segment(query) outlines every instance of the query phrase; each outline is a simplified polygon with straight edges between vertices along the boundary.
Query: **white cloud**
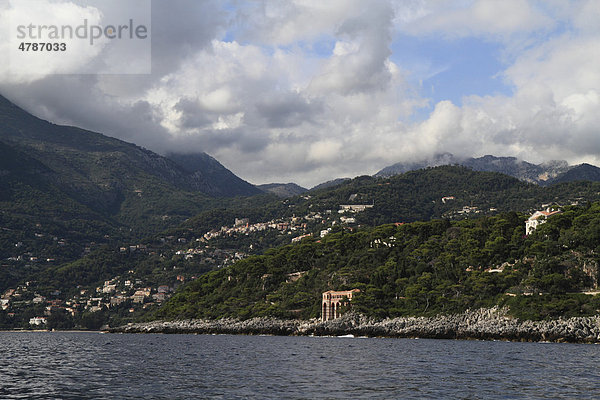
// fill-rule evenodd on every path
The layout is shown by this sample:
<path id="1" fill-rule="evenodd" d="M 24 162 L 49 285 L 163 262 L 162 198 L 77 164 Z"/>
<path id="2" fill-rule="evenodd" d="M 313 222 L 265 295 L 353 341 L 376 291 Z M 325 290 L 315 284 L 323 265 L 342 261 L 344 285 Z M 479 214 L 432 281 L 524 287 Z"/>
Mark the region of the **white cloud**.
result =
<path id="1" fill-rule="evenodd" d="M 527 160 L 539 162 L 550 159 L 566 159 L 572 162 L 598 162 L 600 153 L 600 141 L 597 131 L 600 121 L 600 74 L 596 66 L 600 60 L 600 49 L 598 37 L 584 37 L 569 31 L 561 36 L 535 47 L 524 53 L 504 73 L 505 79 L 515 87 L 513 96 L 472 96 L 465 99 L 462 107 L 438 104 L 429 119 L 415 128 L 432 142 L 432 147 L 437 151 L 450 151 L 462 155 L 477 155 L 490 154 L 521 157 Z"/>
<path id="2" fill-rule="evenodd" d="M 410 3 L 409 12 L 399 13 L 405 17 L 400 20 L 400 30 L 416 35 L 431 34 L 440 34 L 451 38 L 477 35 L 503 37 L 508 39 L 516 34 L 551 28 L 554 24 L 552 19 L 539 9 L 526 0 L 508 0 L 496 1 L 480 0 L 463 2 L 455 1 L 424 1 Z M 395 4 L 400 9 L 405 9 L 405 5 L 401 1 Z"/>
<path id="3" fill-rule="evenodd" d="M 103 46 L 90 46 L 86 40 L 67 38 L 63 41 L 69 50 L 64 52 L 46 51 L 26 51 L 18 49 L 21 43 L 40 42 L 40 27 L 47 27 L 41 31 L 44 39 L 49 31 L 48 26 L 55 26 L 59 28 L 64 25 L 74 28 L 82 25 L 82 21 L 86 20 L 91 25 L 96 25 L 102 20 L 102 13 L 97 8 L 81 6 L 71 3 L 59 3 L 49 0 L 42 0 L 36 1 L 25 0 L 21 1 L 12 1 L 7 4 L 0 17 L 3 26 L 7 27 L 1 38 L 0 50 L 7 61 L 0 64 L 0 82 L 31 82 L 52 74 L 65 73 L 83 68 L 100 54 Z M 56 31 L 61 33 L 60 29 Z"/>
<path id="4" fill-rule="evenodd" d="M 506 79 L 517 87 L 522 88 L 530 84 L 544 85 L 551 89 L 558 101 L 563 98 L 575 92 L 586 91 L 590 88 L 600 88 L 600 71 L 597 67 L 600 59 L 600 46 L 599 35 L 584 36 L 575 33 L 567 32 L 561 36 L 544 43 L 522 54 L 504 73 Z"/>
<path id="5" fill-rule="evenodd" d="M 277 46 L 294 44 L 300 41 L 312 42 L 326 36 L 334 35 L 339 26 L 350 19 L 359 17 L 374 4 L 360 0 L 292 0 L 283 2 L 266 0 L 243 3 L 237 11 L 236 22 L 239 27 L 241 39 L 259 43 Z"/>
<path id="6" fill-rule="evenodd" d="M 152 105 L 161 110 L 162 126 L 168 129 L 174 139 L 169 146 L 176 146 L 184 139 L 195 144 L 185 148 L 205 150 L 252 182 L 265 182 L 276 176 L 280 180 L 287 178 L 309 185 L 315 184 L 336 174 L 348 175 L 365 173 L 365 163 L 371 173 L 381 166 L 381 153 L 385 151 L 391 157 L 401 154 L 395 149 L 400 118 L 409 116 L 414 108 L 424 102 L 409 90 L 400 68 L 389 60 L 393 12 L 383 3 L 357 16 L 353 15 L 340 23 L 335 32 L 337 44 L 331 54 L 324 59 L 295 47 L 270 51 L 259 45 L 214 40 L 210 48 L 202 51 L 156 85 L 149 95 Z M 228 118 L 241 116 L 240 124 L 229 125 Z"/>

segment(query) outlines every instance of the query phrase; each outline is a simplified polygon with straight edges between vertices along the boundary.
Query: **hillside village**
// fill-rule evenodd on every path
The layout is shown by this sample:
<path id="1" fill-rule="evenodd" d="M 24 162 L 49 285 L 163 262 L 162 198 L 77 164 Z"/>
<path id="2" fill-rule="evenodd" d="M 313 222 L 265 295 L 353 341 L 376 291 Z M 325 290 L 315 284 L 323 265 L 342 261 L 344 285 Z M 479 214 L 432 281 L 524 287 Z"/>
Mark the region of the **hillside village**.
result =
<path id="1" fill-rule="evenodd" d="M 65 313 L 73 317 L 87 312 L 92 313 L 105 310 L 114 310 L 119 308 L 131 313 L 159 304 L 168 299 L 176 289 L 186 281 L 184 276 L 177 276 L 177 280 L 170 285 L 160 285 L 156 287 L 146 286 L 141 279 L 127 278 L 135 273 L 130 270 L 126 277 L 118 277 L 105 281 L 103 285 L 92 289 L 81 288 L 78 294 L 65 300 L 61 299 L 61 292 L 57 290 L 52 292 L 47 297 L 40 294 L 32 288 L 31 282 L 27 282 L 14 289 L 9 289 L 2 294 L 0 302 L 3 310 L 8 311 L 8 317 L 14 317 L 17 312 L 36 313 L 29 320 L 29 324 L 33 326 L 45 325 L 48 317 L 57 313 Z"/>
<path id="2" fill-rule="evenodd" d="M 249 235 L 253 233 L 274 230 L 294 237 L 290 239 L 292 243 L 297 242 L 306 237 L 312 236 L 312 233 L 305 234 L 315 227 L 319 225 L 324 225 L 324 229 L 318 233 L 322 237 L 330 232 L 332 227 L 339 224 L 348 225 L 357 224 L 356 218 L 345 214 L 354 214 L 362 212 L 375 206 L 374 205 L 340 205 L 337 214 L 329 209 L 322 212 L 311 212 L 301 217 L 294 216 L 286 218 L 275 219 L 265 222 L 250 223 L 248 218 L 236 218 L 234 226 L 224 226 L 217 230 L 212 230 L 202 235 L 205 241 L 221 237 L 230 237 L 238 235 Z M 298 233 L 302 234 L 298 236 L 293 236 Z"/>
<path id="3" fill-rule="evenodd" d="M 197 279 L 196 275 L 190 273 L 177 275 L 175 280 L 152 286 L 145 284 L 144 280 L 137 278 L 134 270 L 130 270 L 127 274 L 113 277 L 105 281 L 103 285 L 91 288 L 79 287 L 78 293 L 71 297 L 66 297 L 59 290 L 43 295 L 34 290 L 32 281 L 7 290 L 1 296 L 0 305 L 10 318 L 19 313 L 34 313 L 28 320 L 30 327 L 42 327 L 47 324 L 48 317 L 57 313 L 65 313 L 73 317 L 86 313 L 95 313 L 100 311 L 121 312 L 129 313 L 133 317 L 136 313 L 159 305 L 170 297 L 179 286 L 187 281 Z M 155 244 L 140 243 L 119 247 L 117 252 L 122 255 L 134 254 L 176 259 L 182 259 L 187 263 L 201 264 L 212 269 L 222 268 L 248 256 L 248 252 L 210 245 L 216 239 L 228 239 L 243 236 L 259 235 L 266 231 L 273 231 L 279 235 L 289 237 L 288 243 L 294 243 L 313 235 L 311 230 L 318 226 L 323 227 L 317 233 L 322 237 L 329 233 L 335 225 L 343 225 L 352 230 L 351 224 L 356 224 L 356 219 L 350 215 L 364 211 L 374 205 L 341 205 L 337 213 L 327 209 L 324 213 L 312 212 L 302 217 L 295 216 L 250 224 L 249 218 L 236 218 L 234 226 L 226 226 L 204 233 L 198 238 L 191 238 L 170 236 L 160 237 Z M 42 262 L 42 256 L 25 253 L 19 256 L 6 258 L 6 262 L 33 263 Z M 96 243 L 90 243 L 85 249 L 83 256 L 90 254 Z M 67 240 L 60 240 L 61 246 L 68 246 Z M 43 262 L 53 263 L 54 259 L 48 259 Z M 250 245 L 248 251 L 252 251 L 254 246 Z M 21 242 L 16 247 L 24 246 Z"/>

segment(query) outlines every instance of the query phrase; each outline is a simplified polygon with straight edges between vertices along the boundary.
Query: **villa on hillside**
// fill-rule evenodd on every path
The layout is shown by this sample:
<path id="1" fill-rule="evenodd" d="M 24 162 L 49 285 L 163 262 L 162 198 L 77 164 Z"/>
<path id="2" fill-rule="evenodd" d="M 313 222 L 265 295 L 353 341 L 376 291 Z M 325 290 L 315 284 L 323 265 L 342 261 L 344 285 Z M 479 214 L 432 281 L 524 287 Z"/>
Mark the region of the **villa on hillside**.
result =
<path id="1" fill-rule="evenodd" d="M 32 317 L 34 318 L 30 318 L 29 323 L 31 325 L 39 326 L 47 323 L 47 318 L 45 317 Z"/>
<path id="2" fill-rule="evenodd" d="M 340 208 L 337 212 L 341 214 L 346 212 L 357 213 L 365 211 L 367 209 L 372 208 L 375 206 L 372 204 L 364 204 L 360 205 L 339 205 Z"/>
<path id="3" fill-rule="evenodd" d="M 361 291 L 358 289 L 354 289 L 347 291 L 328 291 L 323 293 L 322 298 L 322 321 L 326 321 L 330 320 L 335 319 L 341 316 L 341 307 L 347 304 L 347 302 L 352 300 L 353 295 Z"/>
<path id="4" fill-rule="evenodd" d="M 537 211 L 529 217 L 529 218 L 526 222 L 526 235 L 530 235 L 538 226 L 546 222 L 546 219 L 550 216 L 557 214 L 561 212 L 560 210 L 553 210 L 550 208 L 548 208 L 544 211 Z"/>

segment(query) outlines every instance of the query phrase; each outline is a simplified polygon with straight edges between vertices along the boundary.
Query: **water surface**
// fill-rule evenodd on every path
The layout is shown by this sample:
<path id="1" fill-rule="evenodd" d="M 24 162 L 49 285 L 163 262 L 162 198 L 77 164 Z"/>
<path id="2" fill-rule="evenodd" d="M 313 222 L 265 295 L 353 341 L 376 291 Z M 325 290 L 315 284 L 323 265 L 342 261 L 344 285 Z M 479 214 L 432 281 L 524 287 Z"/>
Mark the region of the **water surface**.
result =
<path id="1" fill-rule="evenodd" d="M 594 345 L 400 339 L 203 335 L 140 335 L 69 332 L 32 332 L 24 333 L 0 332 L 0 399 L 243 399 L 247 398 L 284 399 L 388 399 L 399 398 L 439 399 L 448 398 L 473 399 L 547 399 L 598 398 L 600 394 L 600 346 Z"/>

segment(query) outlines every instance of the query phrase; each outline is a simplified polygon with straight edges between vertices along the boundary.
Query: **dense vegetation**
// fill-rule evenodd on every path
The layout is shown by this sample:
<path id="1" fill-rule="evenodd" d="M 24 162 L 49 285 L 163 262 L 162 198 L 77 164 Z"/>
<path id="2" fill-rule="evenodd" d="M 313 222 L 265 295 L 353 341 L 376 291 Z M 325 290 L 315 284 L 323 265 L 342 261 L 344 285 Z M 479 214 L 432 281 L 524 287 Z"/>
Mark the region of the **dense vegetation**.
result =
<path id="1" fill-rule="evenodd" d="M 512 212 L 490 217 L 458 221 L 438 220 L 400 225 L 386 225 L 351 233 L 341 230 L 318 241 L 307 239 L 300 244 L 282 247 L 241 261 L 230 267 L 205 274 L 174 297 L 156 315 L 161 318 L 274 316 L 286 318 L 306 318 L 320 316 L 320 295 L 324 290 L 361 289 L 352 306 L 360 312 L 379 317 L 389 317 L 405 315 L 429 315 L 459 312 L 468 308 L 509 305 L 514 316 L 533 319 L 595 314 L 600 306 L 600 298 L 582 294 L 581 290 L 598 287 L 598 253 L 600 249 L 600 203 L 583 207 L 566 207 L 563 213 L 552 217 L 532 235 L 524 236 L 524 216 Z M 290 274 L 303 272 L 301 279 L 293 281 Z"/>

